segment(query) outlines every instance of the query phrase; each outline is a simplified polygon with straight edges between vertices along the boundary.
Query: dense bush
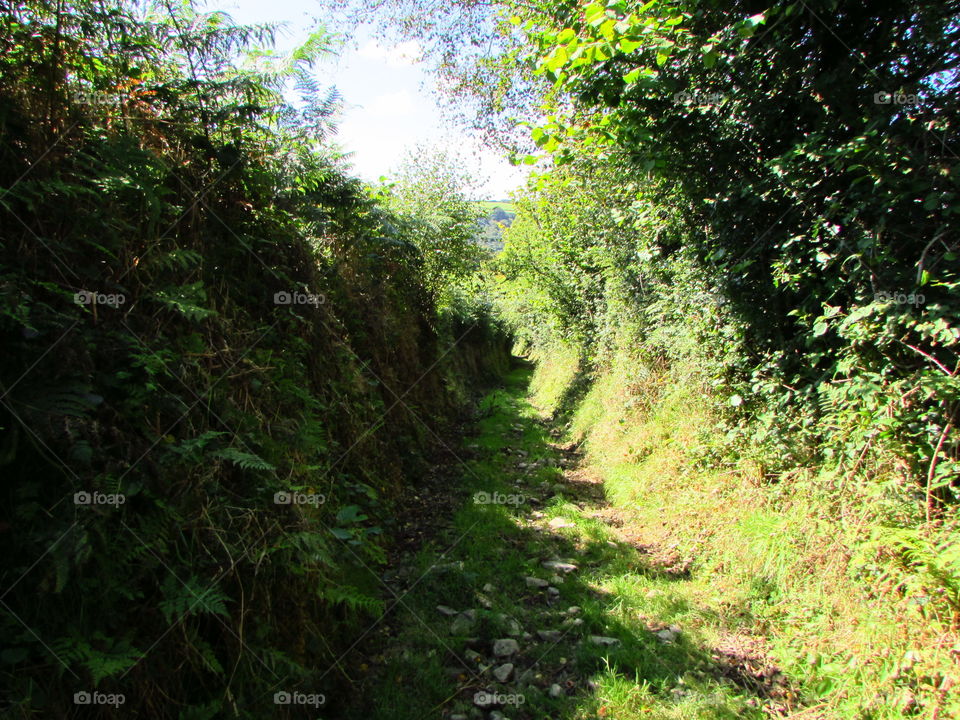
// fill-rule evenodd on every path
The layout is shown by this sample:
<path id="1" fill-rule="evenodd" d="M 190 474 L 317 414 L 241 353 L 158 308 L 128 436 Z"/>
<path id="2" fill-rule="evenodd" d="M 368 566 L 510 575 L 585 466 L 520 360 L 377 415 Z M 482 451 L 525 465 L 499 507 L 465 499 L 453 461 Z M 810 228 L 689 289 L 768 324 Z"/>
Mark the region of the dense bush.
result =
<path id="1" fill-rule="evenodd" d="M 523 159 L 544 167 L 517 201 L 519 215 L 506 235 L 498 290 L 505 315 L 544 369 L 536 389 L 588 447 L 612 494 L 627 494 L 647 523 L 662 518 L 676 528 L 671 542 L 689 542 L 701 557 L 702 571 L 736 587 L 765 582 L 762 573 L 775 566 L 777 595 L 753 608 L 775 623 L 763 630 L 782 644 L 777 658 L 808 683 L 809 699 L 863 718 L 949 712 L 952 656 L 929 644 L 956 642 L 960 569 L 957 563 L 958 437 L 960 317 L 956 241 L 951 230 L 960 211 L 956 165 L 958 4 L 921 2 L 880 5 L 825 0 L 811 3 L 626 2 L 524 5 L 507 3 L 503 20 L 531 43 L 528 64 L 554 83 L 556 95 L 530 133 L 540 153 Z M 752 536 L 750 516 L 810 538 L 808 551 L 778 556 L 776 533 Z M 827 660 L 804 666 L 799 647 L 821 646 Z M 834 637 L 832 623 L 863 628 L 857 639 Z M 697 513 L 717 512 L 715 527 L 704 528 Z M 831 621 L 814 622 L 821 600 Z M 723 503 L 727 495 L 741 498 L 742 506 Z M 817 582 L 830 588 L 805 596 Z"/>
<path id="2" fill-rule="evenodd" d="M 0 10 L 0 186 L 0 328 L 4 350 L 0 365 L 3 486 L 0 519 L 3 708 L 8 717 L 107 715 L 111 706 L 75 706 L 74 692 L 123 693 L 123 712 L 153 717 L 315 716 L 316 706 L 274 704 L 274 692 L 323 694 L 332 709 L 343 674 L 335 661 L 357 637 L 358 621 L 381 607 L 379 575 L 392 503 L 425 467 L 424 452 L 461 399 L 463 370 L 490 371 L 505 355 L 503 334 L 485 318 L 438 316 L 424 277 L 422 256 L 397 218 L 345 172 L 327 142 L 335 97 L 312 82 L 309 67 L 328 47 L 322 32 L 284 59 L 252 49 L 270 40 L 271 28 L 236 27 L 222 14 L 199 15 L 186 6 L 32 2 Z M 293 83 L 303 96 L 295 108 L 282 95 Z"/>
<path id="3" fill-rule="evenodd" d="M 878 7 L 827 0 L 815 4 L 775 3 L 769 7 L 707 3 L 594 3 L 571 15 L 564 9 L 517 13 L 515 20 L 538 46 L 531 58 L 574 102 L 532 133 L 534 140 L 562 163 L 582 157 L 625 158 L 609 168 L 621 180 L 670 190 L 654 199 L 626 198 L 621 214 L 643 201 L 657 213 L 668 212 L 684 230 L 654 244 L 662 249 L 683 245 L 744 330 L 739 361 L 732 364 L 726 380 L 742 406 L 741 416 L 769 429 L 752 440 L 770 445 L 775 470 L 797 459 L 779 453 L 782 434 L 851 468 L 864 456 L 895 449 L 919 483 L 930 515 L 955 500 L 957 383 L 956 249 L 948 229 L 959 211 L 955 159 L 957 8 L 951 4 L 918 2 Z"/>

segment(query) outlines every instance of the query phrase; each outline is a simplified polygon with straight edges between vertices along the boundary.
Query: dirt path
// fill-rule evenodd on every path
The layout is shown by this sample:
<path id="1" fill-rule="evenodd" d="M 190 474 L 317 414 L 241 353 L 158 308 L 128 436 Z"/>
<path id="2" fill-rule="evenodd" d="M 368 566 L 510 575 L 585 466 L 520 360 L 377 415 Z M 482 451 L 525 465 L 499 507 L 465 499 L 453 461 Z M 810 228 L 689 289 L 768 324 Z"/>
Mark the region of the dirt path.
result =
<path id="1" fill-rule="evenodd" d="M 408 532 L 384 570 L 387 610 L 343 663 L 354 670 L 355 690 L 329 709 L 329 716 L 370 720 L 429 718 L 512 720 L 551 718 L 765 718 L 790 714 L 792 693 L 783 677 L 745 640 L 740 641 L 686 588 L 691 564 L 669 549 L 650 545 L 605 501 L 602 484 L 580 468 L 576 447 L 560 444 L 524 397 L 531 369 L 521 366 L 510 376 L 505 389 L 492 392 L 482 400 L 472 438 L 450 452 L 450 466 L 428 477 L 397 523 Z"/>

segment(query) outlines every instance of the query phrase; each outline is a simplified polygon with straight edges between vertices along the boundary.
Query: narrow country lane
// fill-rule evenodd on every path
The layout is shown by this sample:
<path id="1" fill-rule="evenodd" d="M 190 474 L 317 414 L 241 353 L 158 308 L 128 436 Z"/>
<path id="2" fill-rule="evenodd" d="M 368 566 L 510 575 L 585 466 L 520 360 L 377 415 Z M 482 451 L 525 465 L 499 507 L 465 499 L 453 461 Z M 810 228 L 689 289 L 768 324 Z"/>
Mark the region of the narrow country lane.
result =
<path id="1" fill-rule="evenodd" d="M 418 529 L 431 524 L 437 533 L 391 560 L 384 575 L 387 611 L 345 664 L 353 670 L 357 684 L 346 703 L 345 717 L 361 719 L 463 718 L 615 718 L 655 712 L 651 717 L 702 718 L 767 717 L 765 709 L 788 710 L 793 696 L 785 679 L 772 667 L 744 651 L 745 643 L 711 645 L 710 638 L 735 636 L 734 628 L 723 628 L 716 612 L 698 603 L 699 584 L 691 579 L 689 563 L 666 549 L 643 545 L 604 498 L 603 486 L 581 469 L 577 448 L 562 444 L 525 396 L 532 369 L 521 363 L 509 376 L 505 387 L 488 393 L 480 403 L 473 436 L 450 455 L 453 466 L 415 499 Z"/>

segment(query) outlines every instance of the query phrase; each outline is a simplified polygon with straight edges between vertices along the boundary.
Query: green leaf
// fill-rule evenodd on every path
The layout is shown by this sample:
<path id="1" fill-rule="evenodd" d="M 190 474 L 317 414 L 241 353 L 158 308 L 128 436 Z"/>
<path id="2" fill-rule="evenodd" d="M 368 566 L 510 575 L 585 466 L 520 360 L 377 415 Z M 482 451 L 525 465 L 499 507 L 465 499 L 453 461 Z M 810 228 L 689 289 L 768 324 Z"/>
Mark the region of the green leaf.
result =
<path id="1" fill-rule="evenodd" d="M 546 68 L 551 71 L 555 71 L 561 68 L 568 61 L 568 54 L 566 48 L 562 47 L 556 47 L 547 58 L 545 65 Z"/>
<path id="2" fill-rule="evenodd" d="M 845 323 L 855 323 L 863 318 L 872 314 L 873 310 L 870 306 L 864 306 L 856 309 L 849 314 L 845 320 Z"/>
<path id="3" fill-rule="evenodd" d="M 360 512 L 360 508 L 356 505 L 349 505 L 340 510 L 337 515 L 337 522 L 343 524 L 355 523 L 367 519 L 367 516 Z"/>
<path id="4" fill-rule="evenodd" d="M 217 314 L 215 310 L 202 306 L 207 300 L 202 280 L 194 283 L 172 288 L 163 289 L 154 293 L 154 298 L 162 303 L 193 321 L 201 320 Z"/>
<path id="5" fill-rule="evenodd" d="M 763 13 L 761 13 L 750 17 L 741 22 L 737 27 L 737 31 L 740 36 L 744 38 L 748 38 L 753 36 L 757 26 L 765 22 L 765 17 Z"/>
<path id="6" fill-rule="evenodd" d="M 607 41 L 613 41 L 616 34 L 615 25 L 616 27 L 616 21 L 611 18 L 602 23 L 599 28 L 600 33 Z"/>
<path id="7" fill-rule="evenodd" d="M 598 3 L 593 3 L 584 8 L 584 13 L 585 21 L 592 26 L 598 25 L 604 22 L 606 18 L 606 8 L 602 5 Z"/>

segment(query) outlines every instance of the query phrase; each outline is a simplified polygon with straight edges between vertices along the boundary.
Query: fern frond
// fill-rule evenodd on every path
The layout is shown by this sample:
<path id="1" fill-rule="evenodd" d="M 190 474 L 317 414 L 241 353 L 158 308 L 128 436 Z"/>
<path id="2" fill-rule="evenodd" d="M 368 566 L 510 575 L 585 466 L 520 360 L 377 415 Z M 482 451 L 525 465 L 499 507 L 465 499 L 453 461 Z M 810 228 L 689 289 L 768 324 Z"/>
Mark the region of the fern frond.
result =
<path id="1" fill-rule="evenodd" d="M 275 471 L 275 466 L 255 454 L 238 450 L 235 448 L 229 447 L 215 452 L 214 451 L 213 456 L 227 460 L 245 470 L 252 470 Z"/>
<path id="2" fill-rule="evenodd" d="M 172 623 L 190 615 L 201 614 L 214 614 L 226 617 L 228 612 L 225 604 L 231 600 L 215 585 L 205 585 L 195 577 L 192 576 L 182 583 L 174 577 L 169 578 L 164 587 L 165 598 L 159 603 L 159 608 L 168 623 Z"/>

